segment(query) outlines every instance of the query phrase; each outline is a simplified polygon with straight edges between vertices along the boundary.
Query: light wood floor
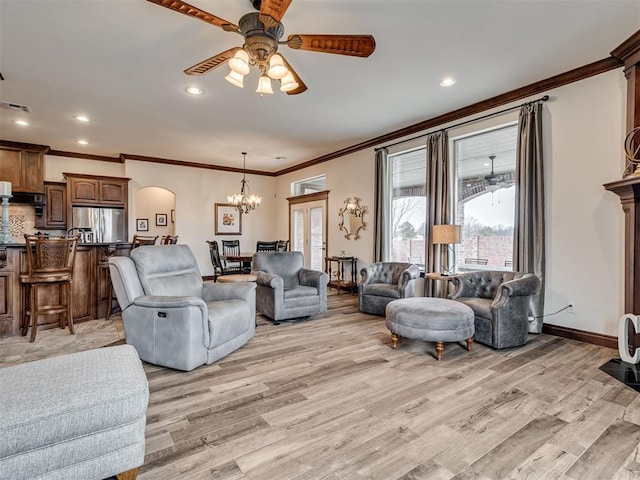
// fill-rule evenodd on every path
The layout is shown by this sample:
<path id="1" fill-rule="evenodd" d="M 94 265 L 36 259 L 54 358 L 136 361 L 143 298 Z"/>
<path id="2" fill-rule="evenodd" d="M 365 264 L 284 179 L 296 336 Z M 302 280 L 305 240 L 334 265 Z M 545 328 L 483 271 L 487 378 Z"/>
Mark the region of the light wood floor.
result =
<path id="1" fill-rule="evenodd" d="M 141 469 L 139 479 L 458 479 L 640 479 L 640 395 L 597 369 L 606 361 L 617 356 L 617 351 L 546 335 L 532 336 L 525 347 L 497 352 L 476 343 L 470 353 L 460 344 L 447 344 L 441 363 L 434 358 L 434 344 L 404 340 L 394 351 L 383 319 L 358 312 L 356 297 L 344 294 L 329 296 L 329 314 L 309 321 L 272 326 L 260 317 L 256 337 L 244 347 L 215 364 L 186 373 L 145 365 L 150 387 L 145 465 Z M 45 356 L 108 344 L 123 336 L 119 321 L 79 324 L 76 336 L 57 330 L 39 332 L 35 346 L 22 337 L 0 340 L 0 367 Z"/>

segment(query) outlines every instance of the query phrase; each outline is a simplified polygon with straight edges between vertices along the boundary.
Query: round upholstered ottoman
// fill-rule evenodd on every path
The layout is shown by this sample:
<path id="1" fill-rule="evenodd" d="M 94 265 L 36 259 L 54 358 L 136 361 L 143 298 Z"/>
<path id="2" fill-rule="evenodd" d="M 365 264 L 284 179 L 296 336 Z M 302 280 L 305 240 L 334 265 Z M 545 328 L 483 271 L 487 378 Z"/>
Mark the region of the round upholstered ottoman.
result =
<path id="1" fill-rule="evenodd" d="M 386 326 L 391 331 L 392 347 L 396 349 L 399 337 L 432 342 L 436 342 L 436 354 L 437 360 L 441 360 L 445 342 L 455 342 L 466 340 L 467 350 L 471 350 L 475 330 L 474 325 L 474 314 L 471 308 L 457 301 L 439 298 L 427 297 L 413 297 L 392 301 L 386 307 Z"/>

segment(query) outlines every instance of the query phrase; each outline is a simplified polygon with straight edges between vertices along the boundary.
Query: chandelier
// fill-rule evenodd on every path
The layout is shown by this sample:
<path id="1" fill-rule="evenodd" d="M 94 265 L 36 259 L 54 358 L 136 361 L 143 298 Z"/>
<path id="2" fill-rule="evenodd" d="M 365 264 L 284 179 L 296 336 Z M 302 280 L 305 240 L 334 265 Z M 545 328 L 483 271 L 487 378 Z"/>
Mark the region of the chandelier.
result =
<path id="1" fill-rule="evenodd" d="M 246 37 L 245 43 L 242 48 L 238 48 L 233 56 L 228 62 L 231 71 L 225 78 L 230 84 L 243 88 L 244 76 L 250 73 L 250 66 L 254 65 L 258 68 L 260 75 L 256 92 L 262 94 L 273 94 L 271 80 L 280 80 L 280 91 L 287 92 L 295 90 L 299 85 L 286 61 L 277 51 L 279 40 L 284 32 L 284 27 L 279 23 L 268 28 L 260 21 L 258 13 L 251 13 L 240 18 L 239 29 Z"/>
<path id="2" fill-rule="evenodd" d="M 243 158 L 243 178 L 241 182 L 241 188 L 240 193 L 227 196 L 228 202 L 237 209 L 240 213 L 244 213 L 246 214 L 258 207 L 261 203 L 262 197 L 250 193 L 248 182 L 246 179 L 246 152 L 242 152 Z"/>

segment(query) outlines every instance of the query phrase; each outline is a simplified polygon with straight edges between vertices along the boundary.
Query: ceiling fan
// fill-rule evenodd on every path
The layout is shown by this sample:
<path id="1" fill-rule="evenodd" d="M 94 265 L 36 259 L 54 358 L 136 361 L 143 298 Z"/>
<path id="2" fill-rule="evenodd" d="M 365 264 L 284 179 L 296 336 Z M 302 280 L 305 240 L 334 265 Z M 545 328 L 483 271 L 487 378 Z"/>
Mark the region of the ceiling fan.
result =
<path id="1" fill-rule="evenodd" d="M 494 161 L 496 157 L 494 154 L 488 157 L 491 161 L 491 172 L 483 177 L 489 186 L 502 186 L 505 182 L 503 175 L 494 173 Z"/>
<path id="2" fill-rule="evenodd" d="M 279 45 L 286 45 L 291 48 L 296 49 L 360 57 L 367 57 L 375 50 L 375 39 L 370 35 L 346 35 L 300 34 L 289 35 L 285 41 L 280 40 L 285 32 L 281 20 L 293 0 L 250 0 L 257 12 L 251 12 L 241 17 L 237 25 L 200 9 L 180 0 L 147 0 L 150 2 L 189 16 L 197 18 L 229 32 L 240 34 L 244 37 L 244 46 L 229 49 L 188 68 L 184 72 L 190 75 L 204 75 L 227 61 L 232 71 L 224 78 L 235 86 L 243 87 L 243 77 L 249 73 L 251 65 L 255 65 L 260 71 L 260 78 L 257 93 L 273 93 L 271 86 L 271 79 L 280 80 L 280 90 L 292 95 L 303 93 L 307 87 L 283 56 L 277 53 Z"/>

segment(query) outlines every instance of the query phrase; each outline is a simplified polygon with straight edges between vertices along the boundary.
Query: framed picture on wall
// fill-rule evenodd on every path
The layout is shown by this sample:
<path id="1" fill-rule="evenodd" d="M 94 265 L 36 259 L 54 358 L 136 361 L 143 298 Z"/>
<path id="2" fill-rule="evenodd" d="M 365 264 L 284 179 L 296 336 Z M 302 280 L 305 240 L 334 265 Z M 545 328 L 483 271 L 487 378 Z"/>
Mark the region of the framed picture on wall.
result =
<path id="1" fill-rule="evenodd" d="M 149 229 L 149 220 L 147 219 L 136 219 L 136 230 L 139 231 L 148 231 Z"/>
<path id="2" fill-rule="evenodd" d="M 167 226 L 167 214 L 158 214 L 158 213 L 155 215 L 156 219 L 156 226 Z"/>
<path id="3" fill-rule="evenodd" d="M 231 204 L 215 203 L 214 209 L 215 213 L 214 217 L 215 235 L 241 235 L 242 231 L 241 225 L 242 217 L 241 213 L 233 206 Z"/>

